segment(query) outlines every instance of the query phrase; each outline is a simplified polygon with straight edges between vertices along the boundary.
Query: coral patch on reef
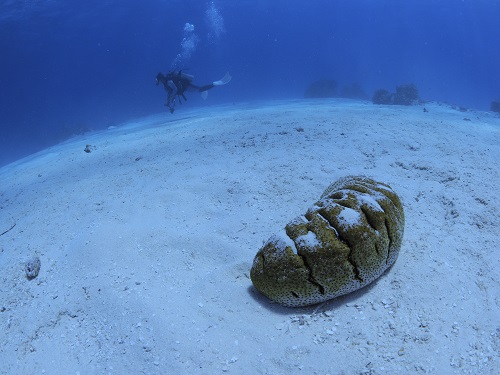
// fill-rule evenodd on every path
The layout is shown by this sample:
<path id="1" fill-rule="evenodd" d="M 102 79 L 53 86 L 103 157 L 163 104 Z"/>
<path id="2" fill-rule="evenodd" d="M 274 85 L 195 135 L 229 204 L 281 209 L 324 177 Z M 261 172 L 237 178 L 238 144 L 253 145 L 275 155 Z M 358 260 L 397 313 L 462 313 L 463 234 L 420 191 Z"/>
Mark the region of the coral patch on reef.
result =
<path id="1" fill-rule="evenodd" d="M 492 101 L 490 106 L 490 110 L 497 113 L 500 113 L 500 101 Z"/>
<path id="2" fill-rule="evenodd" d="M 338 85 L 335 80 L 325 79 L 322 79 L 315 81 L 309 85 L 305 92 L 304 97 L 307 98 L 331 98 L 337 96 L 337 89 Z"/>
<path id="3" fill-rule="evenodd" d="M 372 97 L 372 101 L 374 104 L 397 105 L 406 105 L 408 106 L 420 103 L 420 98 L 417 87 L 413 84 L 404 84 L 396 87 L 396 92 L 391 94 L 388 90 L 382 89 L 376 90 Z"/>

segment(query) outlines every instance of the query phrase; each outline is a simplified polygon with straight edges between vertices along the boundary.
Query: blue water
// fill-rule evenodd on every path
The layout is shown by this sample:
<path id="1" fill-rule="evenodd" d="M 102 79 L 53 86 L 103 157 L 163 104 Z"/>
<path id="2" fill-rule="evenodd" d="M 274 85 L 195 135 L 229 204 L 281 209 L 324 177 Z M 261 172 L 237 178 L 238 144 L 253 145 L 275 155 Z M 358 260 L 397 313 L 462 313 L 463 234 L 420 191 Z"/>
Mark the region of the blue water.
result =
<path id="1" fill-rule="evenodd" d="M 500 100 L 500 1 L 492 0 L 302 0 L 222 0 L 210 2 L 198 0 L 107 0 L 16 0 L 0 1 L 0 166 L 80 132 L 102 129 L 134 118 L 164 112 L 166 120 L 181 116 L 183 109 L 253 100 L 301 98 L 310 82 L 322 78 L 335 79 L 341 86 L 357 82 L 370 97 L 376 89 L 383 88 L 394 91 L 396 85 L 414 83 L 424 100 L 437 100 L 488 111 L 491 100 Z M 188 100 L 171 115 L 164 106 L 166 95 L 162 87 L 155 86 L 155 76 L 160 71 L 166 72 L 176 66 L 195 76 L 194 83 L 202 85 L 220 78 L 229 70 L 234 79 L 226 86 L 213 88 L 204 102 L 197 93 L 189 93 Z"/>

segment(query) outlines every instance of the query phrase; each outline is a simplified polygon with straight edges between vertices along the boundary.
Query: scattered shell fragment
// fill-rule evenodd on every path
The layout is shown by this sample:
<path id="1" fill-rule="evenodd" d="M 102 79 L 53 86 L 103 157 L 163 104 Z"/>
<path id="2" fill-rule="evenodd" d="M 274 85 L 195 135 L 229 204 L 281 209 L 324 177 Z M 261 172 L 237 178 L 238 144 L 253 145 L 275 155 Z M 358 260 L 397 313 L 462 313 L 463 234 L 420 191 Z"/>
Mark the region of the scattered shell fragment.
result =
<path id="1" fill-rule="evenodd" d="M 38 257 L 34 257 L 26 262 L 25 265 L 25 273 L 27 278 L 31 280 L 37 277 L 40 269 L 41 265 L 40 259 Z"/>

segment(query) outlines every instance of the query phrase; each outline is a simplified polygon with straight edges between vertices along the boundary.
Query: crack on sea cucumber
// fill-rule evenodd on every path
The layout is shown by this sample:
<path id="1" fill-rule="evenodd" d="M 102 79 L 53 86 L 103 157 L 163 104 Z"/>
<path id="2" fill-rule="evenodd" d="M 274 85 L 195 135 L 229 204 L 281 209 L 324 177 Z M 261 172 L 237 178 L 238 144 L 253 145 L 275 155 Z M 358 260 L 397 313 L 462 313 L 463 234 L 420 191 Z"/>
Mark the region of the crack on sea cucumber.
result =
<path id="1" fill-rule="evenodd" d="M 374 224 L 373 220 L 371 218 L 367 213 L 369 211 L 365 208 L 366 207 L 360 206 L 360 210 L 364 215 L 366 219 L 367 222 L 372 229 L 377 232 L 378 231 Z"/>
<path id="2" fill-rule="evenodd" d="M 336 238 L 341 242 L 344 244 L 349 247 L 350 251 L 352 250 L 350 245 L 346 239 L 341 235 L 339 231 L 328 219 L 323 212 L 324 212 L 324 210 L 321 210 L 317 211 L 317 213 L 320 217 L 321 218 L 327 222 L 330 227 L 334 230 Z"/>
<path id="3" fill-rule="evenodd" d="M 301 254 L 299 254 L 304 263 L 304 265 L 308 272 L 308 281 L 317 287 L 320 293 L 320 294 L 324 295 L 325 294 L 325 290 L 324 286 L 317 281 L 314 277 L 312 268 L 309 264 L 305 255 Z"/>
<path id="4" fill-rule="evenodd" d="M 350 263 L 353 269 L 355 279 L 356 279 L 362 283 L 364 283 L 364 281 L 360 274 L 358 267 L 352 258 L 353 247 L 350 244 L 340 233 L 338 229 L 334 226 L 322 212 L 318 211 L 318 215 L 324 219 L 330 226 L 335 232 L 337 239 L 346 245 L 349 249 L 349 253 L 347 257 L 348 262 Z"/>
<path id="5" fill-rule="evenodd" d="M 395 209 L 399 211 L 400 209 L 399 210 L 400 204 L 402 207 L 402 203 L 397 200 L 398 199 L 394 192 L 391 193 L 393 194 L 384 194 L 384 192 L 381 192 L 391 203 L 394 207 Z"/>
<path id="6" fill-rule="evenodd" d="M 370 217 L 367 213 L 366 211 L 368 210 L 362 206 L 360 206 L 360 210 L 364 215 L 369 226 L 375 231 L 377 236 L 381 236 L 382 235 L 376 228 L 373 222 Z M 380 256 L 380 252 L 379 247 L 376 240 L 375 242 L 374 240 L 375 251 L 378 256 Z"/>
<path id="7" fill-rule="evenodd" d="M 342 192 L 336 191 L 325 197 L 332 200 L 340 200 L 344 198 L 344 194 Z"/>
<path id="8" fill-rule="evenodd" d="M 360 185 L 368 191 L 363 191 L 361 187 L 355 186 L 350 187 L 350 189 L 358 192 L 368 194 L 373 197 L 378 193 L 384 197 L 392 204 L 395 209 L 399 211 L 399 207 L 398 203 L 400 203 L 396 194 L 389 186 L 384 184 L 379 183 L 375 185 L 371 184 L 367 185 L 364 184 Z"/>
<path id="9" fill-rule="evenodd" d="M 342 207 L 352 209 L 356 209 L 354 208 L 342 201 L 343 200 L 337 201 L 335 198 L 334 200 L 335 204 L 336 204 Z"/>
<path id="10" fill-rule="evenodd" d="M 387 217 L 384 221 L 385 227 L 386 227 L 387 235 L 389 240 L 387 257 L 386 260 L 386 264 L 388 264 L 391 256 L 392 254 L 391 247 L 392 249 L 393 238 L 392 238 L 389 226 L 388 220 Z"/>
<path id="11" fill-rule="evenodd" d="M 402 204 L 399 200 L 396 194 L 391 188 L 387 187 L 387 189 L 384 189 L 377 187 L 373 189 L 380 194 L 381 194 L 391 203 L 393 207 L 396 211 L 400 211 L 399 207 L 403 205 Z"/>
<path id="12" fill-rule="evenodd" d="M 359 186 L 349 186 L 347 189 L 355 192 L 365 194 L 372 195 L 372 190 L 370 187 L 363 185 Z"/>
<path id="13" fill-rule="evenodd" d="M 347 259 L 348 261 L 351 265 L 353 267 L 354 277 L 357 280 L 361 283 L 364 283 L 364 281 L 360 274 L 359 270 L 356 264 L 352 258 L 352 250 L 351 250 L 348 255 Z"/>
<path id="14" fill-rule="evenodd" d="M 263 253 L 262 253 L 259 255 L 260 259 L 261 262 L 260 262 L 262 266 L 261 265 L 261 270 L 259 271 L 264 272 L 266 268 L 266 261 L 265 257 Z"/>
<path id="15" fill-rule="evenodd" d="M 299 256 L 302 260 L 304 264 L 304 268 L 307 270 L 308 274 L 308 280 L 309 282 L 317 287 L 319 292 L 323 295 L 325 294 L 325 290 L 324 286 L 317 281 L 314 277 L 312 268 L 309 264 L 305 255 L 300 253 L 300 247 L 296 240 L 291 237 L 287 232 L 286 234 L 294 244 L 297 250 L 297 254 L 295 255 Z M 291 293 L 294 297 L 299 298 L 299 294 L 294 291 L 291 291 Z M 310 232 L 314 233 L 315 236 L 317 234 L 312 231 L 308 230 Z"/>

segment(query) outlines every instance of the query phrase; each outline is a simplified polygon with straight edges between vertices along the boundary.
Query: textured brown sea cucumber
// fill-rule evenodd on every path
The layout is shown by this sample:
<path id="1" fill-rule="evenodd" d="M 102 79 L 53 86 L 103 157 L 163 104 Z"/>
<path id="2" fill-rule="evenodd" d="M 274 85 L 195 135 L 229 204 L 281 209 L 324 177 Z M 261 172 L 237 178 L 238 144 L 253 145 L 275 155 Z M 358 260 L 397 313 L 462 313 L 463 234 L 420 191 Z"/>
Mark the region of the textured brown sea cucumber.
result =
<path id="1" fill-rule="evenodd" d="M 334 183 L 327 188 L 319 200 L 307 212 L 304 216 L 292 220 L 285 228 L 284 232 L 271 237 L 258 252 L 254 259 L 250 275 L 255 288 L 272 300 L 286 306 L 304 306 L 319 303 L 349 293 L 369 284 L 383 274 L 396 261 L 402 241 L 404 229 L 404 215 L 402 203 L 390 186 L 365 177 L 349 176 Z"/>

